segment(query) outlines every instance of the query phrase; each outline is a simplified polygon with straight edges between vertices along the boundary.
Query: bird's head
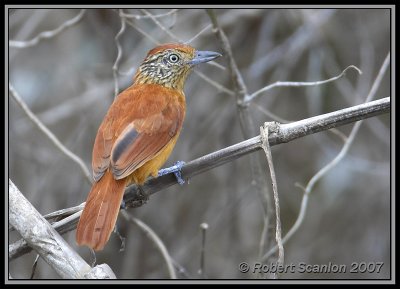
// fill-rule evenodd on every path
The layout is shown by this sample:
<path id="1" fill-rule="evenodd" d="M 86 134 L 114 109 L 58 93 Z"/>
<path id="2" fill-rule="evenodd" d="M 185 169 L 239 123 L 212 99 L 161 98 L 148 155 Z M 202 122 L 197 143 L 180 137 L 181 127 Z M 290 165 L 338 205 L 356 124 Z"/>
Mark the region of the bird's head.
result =
<path id="1" fill-rule="evenodd" d="M 189 45 L 179 44 L 165 44 L 156 47 L 149 51 L 147 56 L 136 72 L 134 80 L 134 84 L 156 84 L 175 89 L 182 90 L 187 77 L 194 66 L 198 64 L 210 61 L 222 55 L 211 51 L 198 51 Z"/>

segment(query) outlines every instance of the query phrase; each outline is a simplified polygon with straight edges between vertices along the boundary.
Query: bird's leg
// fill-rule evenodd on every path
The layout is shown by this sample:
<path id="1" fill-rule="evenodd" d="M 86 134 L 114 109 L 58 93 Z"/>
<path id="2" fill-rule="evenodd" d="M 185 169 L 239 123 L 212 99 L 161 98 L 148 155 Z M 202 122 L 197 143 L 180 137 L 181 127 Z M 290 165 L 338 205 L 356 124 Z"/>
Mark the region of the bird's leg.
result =
<path id="1" fill-rule="evenodd" d="M 173 166 L 159 170 L 158 175 L 158 176 L 162 176 L 173 172 L 179 184 L 182 185 L 186 182 L 185 181 L 182 177 L 181 172 L 182 167 L 186 164 L 185 163 L 184 161 L 177 161 Z"/>

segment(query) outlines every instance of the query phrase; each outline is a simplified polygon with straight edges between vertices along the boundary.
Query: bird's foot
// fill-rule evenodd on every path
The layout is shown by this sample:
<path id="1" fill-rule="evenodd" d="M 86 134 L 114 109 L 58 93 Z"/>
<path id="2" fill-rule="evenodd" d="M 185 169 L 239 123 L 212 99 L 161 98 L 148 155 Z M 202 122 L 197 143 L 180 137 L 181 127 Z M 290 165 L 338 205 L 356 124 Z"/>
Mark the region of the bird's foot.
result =
<path id="1" fill-rule="evenodd" d="M 158 175 L 158 176 L 162 176 L 173 172 L 179 184 L 182 185 L 186 182 L 185 181 L 182 177 L 181 172 L 182 167 L 186 164 L 185 163 L 184 161 L 177 161 L 173 166 L 159 170 Z"/>

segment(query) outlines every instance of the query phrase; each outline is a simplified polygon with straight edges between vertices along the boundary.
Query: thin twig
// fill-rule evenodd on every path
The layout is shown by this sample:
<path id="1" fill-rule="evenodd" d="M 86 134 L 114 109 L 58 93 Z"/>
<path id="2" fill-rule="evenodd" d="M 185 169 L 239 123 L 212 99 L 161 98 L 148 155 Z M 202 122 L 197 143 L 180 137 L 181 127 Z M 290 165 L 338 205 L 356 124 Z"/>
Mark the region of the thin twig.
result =
<path id="1" fill-rule="evenodd" d="M 169 254 L 167 249 L 162 241 L 152 229 L 140 220 L 129 215 L 126 211 L 122 210 L 121 212 L 125 219 L 132 222 L 138 226 L 154 243 L 159 250 L 163 257 L 167 265 L 168 270 L 170 278 L 173 279 L 177 279 L 172 259 Z"/>
<path id="2" fill-rule="evenodd" d="M 171 9 L 170 11 L 165 13 L 159 14 L 152 14 L 151 16 L 147 15 L 143 15 L 131 14 L 123 13 L 120 15 L 126 18 L 135 18 L 136 20 L 152 18 L 159 18 L 163 17 L 168 16 L 177 12 L 180 9 Z"/>
<path id="3" fill-rule="evenodd" d="M 201 78 L 219 90 L 219 91 L 224 92 L 229 95 L 234 95 L 234 93 L 233 91 L 229 89 L 217 82 L 213 80 L 207 76 L 203 73 L 196 70 L 193 72 L 198 75 Z"/>
<path id="4" fill-rule="evenodd" d="M 175 260 L 173 258 L 172 261 L 176 269 L 178 274 L 182 275 L 184 278 L 188 279 L 192 279 L 192 278 L 186 269 Z"/>
<path id="5" fill-rule="evenodd" d="M 386 97 L 381 99 L 322 115 L 287 124 L 280 125 L 277 132 L 269 135 L 269 144 L 272 146 L 291 141 L 304 136 L 348 124 L 363 119 L 390 112 L 390 97 Z M 182 168 L 182 178 L 187 180 L 194 176 L 237 159 L 243 156 L 261 149 L 261 139 L 259 135 L 226 148 L 222 149 L 186 163 Z M 138 207 L 146 203 L 149 196 L 166 188 L 178 183 L 173 173 L 171 173 L 157 178 L 151 178 L 140 188 L 135 185 L 131 185 L 125 190 L 124 201 L 127 208 L 132 207 Z M 76 227 L 81 211 L 51 225 L 59 232 L 64 233 L 72 230 Z M 9 245 L 9 260 L 12 260 L 30 251 L 21 240 Z"/>
<path id="6" fill-rule="evenodd" d="M 311 86 L 315 86 L 325 84 L 336 80 L 344 76 L 345 75 L 347 70 L 351 68 L 354 69 L 361 75 L 362 73 L 360 69 L 353 65 L 350 65 L 342 71 L 339 75 L 326 80 L 309 82 L 300 82 L 278 81 L 259 90 L 255 92 L 249 96 L 244 99 L 244 102 L 247 103 L 253 100 L 257 97 L 259 96 L 266 91 L 276 87 L 290 87 Z"/>
<path id="7" fill-rule="evenodd" d="M 235 60 L 233 56 L 232 50 L 227 37 L 223 30 L 219 26 L 217 18 L 215 11 L 211 9 L 206 9 L 207 13 L 212 23 L 213 29 L 221 43 L 224 54 L 228 58 L 229 62 L 229 68 L 234 86 L 236 91 L 238 91 L 237 95 L 238 101 L 245 99 L 248 93 L 248 91 L 241 74 L 238 68 Z"/>
<path id="8" fill-rule="evenodd" d="M 77 206 L 66 209 L 62 209 L 46 215 L 44 215 L 44 218 L 49 221 L 55 220 L 53 221 L 57 222 L 80 211 L 84 208 L 85 202 Z"/>
<path id="9" fill-rule="evenodd" d="M 11 95 L 17 103 L 23 110 L 28 117 L 53 143 L 60 151 L 77 164 L 78 164 L 82 171 L 84 175 L 90 184 L 92 183 L 92 178 L 90 173 L 83 161 L 76 155 L 63 145 L 53 133 L 41 122 L 29 108 L 25 102 L 22 99 L 13 86 L 9 82 L 9 90 L 11 93 Z"/>
<path id="10" fill-rule="evenodd" d="M 258 258 L 260 261 L 265 251 L 265 245 L 268 238 L 269 229 L 270 223 L 270 214 L 266 214 L 265 212 L 263 222 L 263 228 L 261 234 L 259 245 Z M 260 272 L 259 275 L 261 278 L 264 272 Z"/>
<path id="11" fill-rule="evenodd" d="M 290 123 L 291 121 L 282 118 L 266 109 L 257 103 L 256 102 L 252 102 L 249 104 L 253 107 L 254 107 L 268 117 L 275 121 L 282 123 Z"/>
<path id="12" fill-rule="evenodd" d="M 353 127 L 351 132 L 341 150 L 337 156 L 330 162 L 313 176 L 308 183 L 304 191 L 300 209 L 299 214 L 294 224 L 282 240 L 284 244 L 289 240 L 300 227 L 304 220 L 310 194 L 313 188 L 317 181 L 323 177 L 326 173 L 337 165 L 344 157 L 347 153 L 350 147 L 353 142 L 358 131 L 363 121 L 358 121 Z M 376 92 L 389 65 L 390 61 L 390 52 L 386 57 L 370 90 L 366 99 L 365 104 L 372 99 Z M 265 262 L 271 256 L 276 252 L 278 246 L 274 246 L 263 256 L 262 261 Z"/>
<path id="13" fill-rule="evenodd" d="M 198 272 L 200 276 L 200 277 L 204 279 L 206 275 L 205 274 L 205 251 L 206 237 L 206 233 L 208 228 L 208 224 L 206 223 L 201 223 L 200 226 L 202 239 L 201 240 L 201 244 L 200 263 L 200 267 Z"/>
<path id="14" fill-rule="evenodd" d="M 376 93 L 377 89 L 378 89 L 384 75 L 390 63 L 390 51 L 385 58 L 385 59 L 371 88 L 370 93 L 369 91 L 367 98 L 366 96 L 365 102 L 371 101 Z"/>
<path id="15" fill-rule="evenodd" d="M 122 48 L 119 40 L 126 28 L 125 18 L 124 17 L 120 17 L 121 23 L 121 27 L 119 31 L 115 37 L 115 41 L 117 48 L 117 55 L 116 59 L 112 68 L 113 69 L 114 87 L 114 98 L 116 98 L 118 94 L 119 90 L 118 79 L 118 68 L 120 60 L 122 56 Z M 119 15 L 121 16 L 123 12 L 122 13 L 122 9 L 119 10 Z"/>
<path id="16" fill-rule="evenodd" d="M 358 83 L 362 84 L 362 88 L 359 84 L 355 89 L 348 79 L 342 79 L 344 80 L 335 82 L 335 85 L 342 96 L 349 105 L 355 103 L 362 103 L 364 95 L 366 95 L 370 89 L 369 83 L 372 83 L 374 75 L 373 74 L 372 69 L 374 62 L 374 53 L 363 53 L 365 49 L 361 49 L 360 54 L 361 60 L 360 67 L 364 67 L 363 72 L 363 77 L 358 79 Z M 390 138 L 389 134 L 390 132 L 380 118 L 375 118 L 374 120 L 366 123 L 365 126 L 374 137 L 389 146 L 390 144 Z M 330 47 L 324 47 L 324 68 L 327 73 L 338 69 L 338 65 L 335 54 Z M 370 56 L 371 60 L 367 61 L 363 59 Z M 361 47 L 368 46 L 370 45 L 361 44 Z M 365 61 L 368 64 L 364 65 Z"/>
<path id="17" fill-rule="evenodd" d="M 83 210 L 85 203 L 85 202 L 77 206 L 65 209 L 62 209 L 43 216 L 44 218 L 54 226 L 53 224 L 57 222 L 58 226 L 62 226 L 66 219 L 66 218 L 70 216 Z M 10 225 L 9 226 L 9 232 L 11 232 L 15 230 L 15 228 Z"/>
<path id="18" fill-rule="evenodd" d="M 270 172 L 271 179 L 272 183 L 273 193 L 275 205 L 276 225 L 276 230 L 275 235 L 278 248 L 278 255 L 277 266 L 283 266 L 284 260 L 284 250 L 282 242 L 281 231 L 280 211 L 278 190 L 277 185 L 276 177 L 273 163 L 271 149 L 269 143 L 269 130 L 274 128 L 274 122 L 270 122 L 263 124 L 265 125 L 260 127 L 260 134 L 262 143 L 262 147 L 266 155 Z"/>
<path id="19" fill-rule="evenodd" d="M 38 118 L 46 125 L 55 124 L 66 119 L 73 118 L 75 115 L 80 114 L 84 111 L 88 109 L 88 107 L 92 107 L 94 103 L 98 101 L 100 95 L 107 95 L 112 93 L 113 88 L 113 84 L 109 82 L 94 82 L 93 84 L 89 85 L 83 93 L 73 97 L 71 97 L 58 104 L 55 106 L 51 107 L 46 110 L 36 114 L 37 118 Z M 32 121 L 26 121 L 25 116 L 15 123 L 16 129 L 22 134 L 28 131 L 31 127 Z"/>
<path id="20" fill-rule="evenodd" d="M 188 44 L 192 43 L 192 42 L 206 31 L 208 31 L 212 26 L 213 25 L 209 24 L 208 25 L 198 32 L 198 33 L 188 40 L 183 43 Z"/>
<path id="21" fill-rule="evenodd" d="M 153 22 L 167 34 L 173 39 L 180 42 L 181 40 L 167 28 L 158 21 L 154 16 L 154 15 L 149 12 L 145 9 L 141 9 L 142 12 L 153 20 Z"/>
<path id="22" fill-rule="evenodd" d="M 130 20 L 129 19 L 125 19 L 125 22 L 137 31 L 148 39 L 154 44 L 159 45 L 160 43 L 159 41 L 154 38 L 149 34 L 140 28 L 136 25 Z M 120 15 L 120 17 L 124 17 L 122 16 Z"/>
<path id="23" fill-rule="evenodd" d="M 126 243 L 126 238 L 122 236 L 119 232 L 118 227 L 116 224 L 113 231 L 115 233 L 120 240 L 121 244 L 119 250 L 119 252 L 121 252 L 125 251 Z"/>
<path id="24" fill-rule="evenodd" d="M 283 43 L 274 47 L 271 51 L 267 51 L 267 53 L 263 53 L 263 56 L 253 61 L 249 68 L 247 70 L 251 78 L 257 78 L 264 74 L 275 65 L 282 62 L 283 59 L 291 55 L 301 55 L 306 48 L 314 43 L 313 41 L 316 39 L 317 33 L 319 33 L 326 23 L 328 23 L 337 10 L 333 9 L 322 9 L 316 11 L 311 17 L 307 17 L 305 23 L 297 28 Z"/>
<path id="25" fill-rule="evenodd" d="M 30 279 L 33 279 L 34 277 L 35 272 L 37 267 L 38 261 L 40 257 L 40 256 L 38 253 L 37 255 L 32 266 L 32 271 L 30 277 Z"/>
<path id="26" fill-rule="evenodd" d="M 71 19 L 66 21 L 60 26 L 56 29 L 48 31 L 44 31 L 39 34 L 31 40 L 23 41 L 10 40 L 9 42 L 9 46 L 15 48 L 22 48 L 31 47 L 38 44 L 42 39 L 47 39 L 52 38 L 58 35 L 67 28 L 68 28 L 78 23 L 83 17 L 86 11 L 86 9 L 82 9 L 78 15 Z"/>

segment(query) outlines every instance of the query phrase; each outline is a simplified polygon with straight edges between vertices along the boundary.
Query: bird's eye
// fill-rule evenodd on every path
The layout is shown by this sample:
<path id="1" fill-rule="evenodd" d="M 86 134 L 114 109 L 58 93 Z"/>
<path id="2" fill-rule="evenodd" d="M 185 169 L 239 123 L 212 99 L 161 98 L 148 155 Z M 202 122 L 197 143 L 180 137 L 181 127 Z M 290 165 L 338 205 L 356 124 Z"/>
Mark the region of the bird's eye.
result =
<path id="1" fill-rule="evenodd" d="M 177 54 L 173 54 L 169 55 L 169 58 L 168 58 L 171 63 L 175 63 L 179 61 L 180 58 L 179 57 Z"/>

